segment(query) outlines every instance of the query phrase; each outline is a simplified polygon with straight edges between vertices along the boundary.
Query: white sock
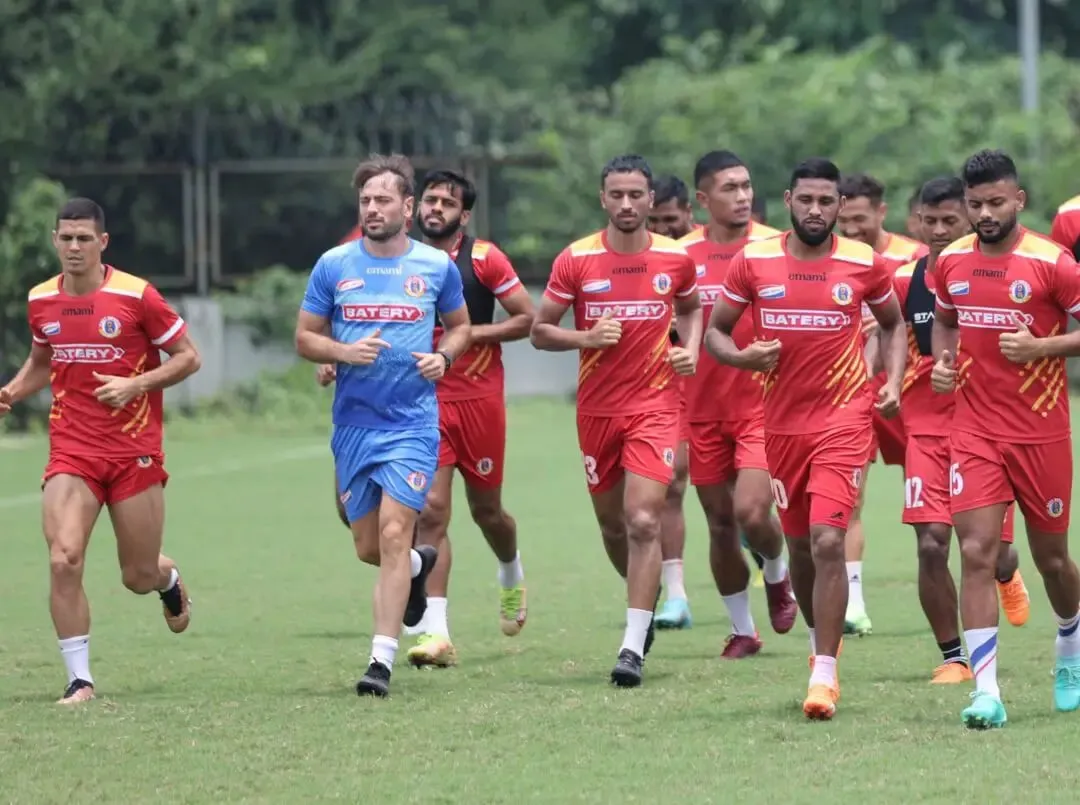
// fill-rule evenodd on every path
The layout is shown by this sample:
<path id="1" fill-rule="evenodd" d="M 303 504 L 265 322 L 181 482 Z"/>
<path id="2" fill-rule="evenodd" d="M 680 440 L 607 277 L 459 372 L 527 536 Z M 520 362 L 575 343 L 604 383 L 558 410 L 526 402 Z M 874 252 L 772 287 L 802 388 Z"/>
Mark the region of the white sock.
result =
<path id="1" fill-rule="evenodd" d="M 174 566 L 171 570 L 169 581 L 159 592 L 166 592 L 174 588 L 180 578 L 177 570 Z"/>
<path id="2" fill-rule="evenodd" d="M 619 652 L 628 648 L 641 658 L 644 654 L 644 646 L 648 630 L 653 618 L 653 611 L 628 608 L 623 642 Z"/>
<path id="3" fill-rule="evenodd" d="M 512 589 L 521 584 L 524 580 L 524 574 L 519 552 L 511 562 L 499 562 L 498 578 L 500 586 L 504 589 Z"/>
<path id="4" fill-rule="evenodd" d="M 446 597 L 428 597 L 427 602 L 427 609 L 423 618 L 424 633 L 449 639 L 447 612 L 448 601 Z"/>
<path id="5" fill-rule="evenodd" d="M 1080 656 L 1080 622 L 1080 611 L 1071 618 L 1065 619 L 1055 615 L 1058 623 L 1058 631 L 1055 643 L 1055 652 L 1058 659 L 1071 659 Z"/>
<path id="6" fill-rule="evenodd" d="M 410 549 L 410 578 L 416 578 L 420 573 L 422 569 L 422 559 L 419 553 L 414 549 Z"/>
<path id="7" fill-rule="evenodd" d="M 397 639 L 391 637 L 380 635 L 375 635 L 372 641 L 371 662 L 378 662 L 392 670 L 392 669 L 399 643 Z"/>
<path id="8" fill-rule="evenodd" d="M 971 669 L 975 677 L 977 691 L 988 693 L 1000 699 L 1000 691 L 997 681 L 997 645 L 998 627 L 989 627 L 987 628 L 964 630 L 964 640 L 966 644 Z"/>
<path id="9" fill-rule="evenodd" d="M 865 604 L 863 596 L 862 583 L 862 561 L 856 562 L 846 562 L 848 578 L 849 592 L 848 611 L 865 612 Z"/>
<path id="10" fill-rule="evenodd" d="M 67 672 L 69 684 L 76 679 L 84 680 L 92 685 L 93 680 L 89 670 L 89 636 L 86 635 L 57 640 Z"/>
<path id="11" fill-rule="evenodd" d="M 749 591 L 745 590 L 739 593 L 722 597 L 723 602 L 727 609 L 732 622 L 733 634 L 754 637 L 756 631 L 750 610 Z"/>
<path id="12" fill-rule="evenodd" d="M 816 633 L 814 628 L 810 627 L 809 626 L 808 631 L 810 651 L 811 656 L 816 656 Z"/>
<path id="13" fill-rule="evenodd" d="M 683 565 L 682 558 L 662 561 L 662 583 L 665 590 L 667 600 L 680 599 L 685 600 L 687 596 L 684 584 Z"/>
<path id="14" fill-rule="evenodd" d="M 837 659 L 833 657 L 821 655 L 816 655 L 814 659 L 814 665 L 809 682 L 809 686 L 820 684 L 836 687 L 837 683 L 837 675 L 836 671 L 837 663 Z"/>
<path id="15" fill-rule="evenodd" d="M 764 558 L 764 564 L 762 569 L 765 582 L 769 584 L 777 584 L 783 581 L 787 577 L 788 569 L 786 561 L 782 550 L 776 558 Z"/>

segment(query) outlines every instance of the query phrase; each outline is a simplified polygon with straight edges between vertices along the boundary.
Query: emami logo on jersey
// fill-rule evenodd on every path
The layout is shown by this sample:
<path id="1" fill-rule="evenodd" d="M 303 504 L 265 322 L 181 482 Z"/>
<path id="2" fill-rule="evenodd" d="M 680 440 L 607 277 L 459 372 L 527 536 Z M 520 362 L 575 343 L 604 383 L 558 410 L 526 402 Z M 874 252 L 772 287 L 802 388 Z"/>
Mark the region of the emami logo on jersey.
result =
<path id="1" fill-rule="evenodd" d="M 762 325 L 767 328 L 775 330 L 812 331 L 839 331 L 851 325 L 851 317 L 844 313 L 836 311 L 814 310 L 777 310 L 762 308 L 760 312 Z"/>
<path id="2" fill-rule="evenodd" d="M 952 296 L 967 295 L 970 291 L 970 284 L 966 281 L 962 281 L 958 282 L 952 282 L 947 284 L 947 293 Z"/>
<path id="3" fill-rule="evenodd" d="M 612 286 L 610 280 L 605 279 L 603 280 L 595 280 L 587 281 L 582 284 L 582 293 L 600 293 L 609 292 Z"/>
<path id="4" fill-rule="evenodd" d="M 1034 316 L 1014 309 L 995 308 L 991 307 L 956 306 L 958 322 L 962 326 L 981 329 L 1002 330 L 1008 331 L 1016 329 L 1018 320 L 1030 327 L 1034 321 Z"/>
<path id="5" fill-rule="evenodd" d="M 662 302 L 613 301 L 609 302 L 586 302 L 585 318 L 589 320 L 597 320 L 606 316 L 621 320 L 658 320 L 664 318 L 668 311 L 668 305 Z"/>
<path id="6" fill-rule="evenodd" d="M 713 304 L 723 296 L 723 285 L 699 285 L 698 288 L 700 300 L 704 304 Z"/>
<path id="7" fill-rule="evenodd" d="M 109 345 L 75 344 L 60 346 L 54 346 L 52 350 L 52 361 L 62 363 L 79 363 L 102 364 L 109 363 L 121 359 L 125 353 L 121 347 Z"/>
<path id="8" fill-rule="evenodd" d="M 784 298 L 786 294 L 786 290 L 784 285 L 766 285 L 757 288 L 757 295 L 759 299 L 766 299 L 771 300 Z"/>
<path id="9" fill-rule="evenodd" d="M 424 318 L 424 312 L 421 308 L 409 305 L 381 304 L 346 304 L 341 306 L 343 316 L 346 321 L 409 322 L 417 322 Z"/>
<path id="10" fill-rule="evenodd" d="M 352 290 L 358 290 L 365 287 L 365 281 L 360 278 L 340 280 L 336 286 L 336 290 L 340 292 L 346 292 Z"/>
<path id="11" fill-rule="evenodd" d="M 41 333 L 47 337 L 58 335 L 61 331 L 61 326 L 59 322 L 49 322 L 41 326 Z"/>

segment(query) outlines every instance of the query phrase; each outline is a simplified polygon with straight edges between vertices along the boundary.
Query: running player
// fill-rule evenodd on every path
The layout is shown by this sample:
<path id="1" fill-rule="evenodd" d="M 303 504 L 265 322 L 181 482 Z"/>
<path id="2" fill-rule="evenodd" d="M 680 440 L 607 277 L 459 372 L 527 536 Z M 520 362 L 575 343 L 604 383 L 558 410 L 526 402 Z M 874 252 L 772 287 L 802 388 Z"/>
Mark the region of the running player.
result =
<path id="1" fill-rule="evenodd" d="M 772 494 L 765 452 L 764 414 L 761 388 L 762 376 L 721 364 L 708 355 L 701 355 L 696 374 L 685 381 L 690 435 L 690 476 L 704 511 L 710 537 L 709 566 L 733 626 L 721 656 L 726 659 L 741 659 L 758 653 L 762 645 L 751 614 L 749 597 L 750 571 L 743 557 L 737 527 L 754 549 L 765 558 L 764 566 L 766 595 L 772 629 L 782 635 L 793 627 L 797 613 L 787 569 L 779 524 L 772 516 Z M 707 228 L 691 233 L 680 241 L 694 262 L 705 316 L 719 297 L 729 264 L 745 245 L 780 235 L 779 231 L 751 222 L 753 190 L 749 168 L 731 151 L 711 151 L 698 160 L 694 174 L 698 203 L 709 212 Z M 750 315 L 741 317 L 733 338 L 740 348 L 753 341 L 754 325 Z"/>
<path id="2" fill-rule="evenodd" d="M 1025 518 L 1030 549 L 1059 623 L 1054 698 L 1059 712 L 1080 709 L 1080 575 L 1068 552 L 1068 529 L 1072 487 L 1072 452 L 1065 357 L 1080 354 L 1080 338 L 1066 334 L 1069 315 L 1080 315 L 1080 270 L 1071 254 L 1058 245 L 1017 225 L 1017 216 L 1026 201 L 1013 160 L 1001 151 L 980 151 L 967 160 L 962 170 L 967 212 L 976 232 L 946 247 L 936 262 L 932 385 L 936 391 L 950 393 L 957 388 L 955 410 L 950 430 L 950 505 L 961 551 L 961 618 L 976 685 L 972 703 L 961 714 L 968 728 L 1002 727 L 1007 720 L 997 681 L 998 609 L 993 578 L 1006 505 L 1015 499 Z M 966 355 L 963 376 L 955 361 L 959 341 Z"/>
<path id="3" fill-rule="evenodd" d="M 655 627 L 662 629 L 683 629 L 692 627 L 692 619 L 685 587 L 683 562 L 686 526 L 683 507 L 688 477 L 688 460 L 687 456 L 688 426 L 684 417 L 681 427 L 679 443 L 676 449 L 672 480 L 669 486 L 661 521 L 662 588 L 665 594 L 664 604 L 655 616 Z M 678 176 L 661 176 L 654 183 L 654 204 L 648 215 L 648 228 L 650 232 L 673 239 L 681 238 L 695 228 L 687 186 Z M 678 345 L 678 336 L 673 328 L 671 332 L 671 345 Z M 682 396 L 683 410 L 685 415 L 685 396 Z M 675 380 L 682 389 L 681 378 Z"/>
<path id="4" fill-rule="evenodd" d="M 934 268 L 939 252 L 971 231 L 964 204 L 964 185 L 958 177 L 932 179 L 922 189 L 920 199 L 921 221 L 931 254 L 896 270 L 894 285 L 909 328 L 909 360 L 903 388 L 904 419 L 907 437 L 905 465 L 904 523 L 914 526 L 917 540 L 919 600 L 942 654 L 942 663 L 934 670 L 931 681 L 940 684 L 963 682 L 972 678 L 960 638 L 956 588 L 948 565 L 952 528 L 949 501 L 948 471 L 949 465 L 948 435 L 954 408 L 953 398 L 936 396 L 930 388 L 931 356 L 931 330 L 934 317 Z M 997 578 L 1003 605 L 1010 622 L 1020 626 L 1027 621 L 1029 610 L 1028 594 L 1017 569 L 1018 559 L 1012 544 L 1012 506 L 1008 508 L 998 559 Z"/>
<path id="5" fill-rule="evenodd" d="M 63 272 L 29 291 L 28 315 L 33 341 L 29 357 L 17 375 L 0 393 L 0 417 L 13 405 L 51 386 L 53 402 L 49 413 L 49 456 L 43 479 L 43 528 L 50 556 L 50 609 L 67 675 L 67 685 L 59 704 L 74 704 L 94 699 L 95 685 L 89 662 L 90 609 L 83 585 L 84 560 L 90 535 L 103 506 L 110 511 L 124 587 L 138 595 L 159 592 L 168 629 L 177 634 L 189 628 L 191 603 L 174 561 L 162 554 L 164 519 L 163 489 L 167 481 L 163 450 L 163 390 L 184 380 L 200 368 L 200 355 L 187 333 L 185 322 L 150 283 L 101 262 L 109 240 L 102 208 L 92 200 L 77 197 L 62 205 L 52 237 Z M 160 351 L 171 356 L 162 364 Z"/>
<path id="6" fill-rule="evenodd" d="M 438 410 L 434 385 L 469 345 L 469 321 L 459 271 L 446 253 L 410 239 L 405 231 L 414 206 L 412 165 L 403 156 L 375 156 L 361 163 L 354 174 L 365 237 L 325 252 L 313 269 L 297 321 L 296 342 L 298 355 L 310 361 L 337 365 L 331 448 L 334 455 L 339 493 L 361 562 L 380 567 L 374 602 L 374 631 L 370 664 L 356 687 L 358 695 L 387 696 L 401 627 L 419 624 L 426 608 L 425 581 L 438 557 L 431 545 L 411 549 L 415 522 L 437 467 L 439 443 Z M 437 350 L 431 352 L 436 314 L 446 329 Z"/>
<path id="7" fill-rule="evenodd" d="M 702 322 L 693 261 L 675 241 L 648 232 L 646 224 L 653 197 L 651 169 L 641 156 L 627 155 L 611 159 L 601 174 L 600 201 L 610 220 L 606 229 L 572 243 L 557 256 L 530 338 L 536 348 L 551 351 L 580 350 L 579 388 L 577 398 L 578 433 L 587 483 L 604 544 L 614 567 L 627 581 L 628 605 L 625 635 L 611 679 L 618 686 L 635 687 L 641 684 L 643 659 L 650 647 L 661 572 L 660 522 L 680 434 L 680 391 L 674 376 L 694 374 L 702 335 Z M 576 329 L 563 329 L 558 324 L 572 305 Z M 669 344 L 673 315 L 682 347 Z"/>
<path id="8" fill-rule="evenodd" d="M 885 230 L 884 223 L 887 213 L 883 185 L 872 177 L 862 174 L 851 174 L 843 177 L 839 189 L 846 201 L 836 221 L 842 235 L 868 244 L 881 256 L 891 271 L 928 253 L 925 245 Z M 848 608 L 845 619 L 845 633 L 862 636 L 872 633 L 872 623 L 867 613 L 863 593 L 863 561 L 865 537 L 861 521 L 861 508 L 869 473 L 869 464 L 863 475 L 863 489 L 847 535 L 846 553 L 849 584 Z M 876 443 L 882 462 L 888 465 L 903 465 L 906 440 L 901 416 L 888 420 L 875 412 L 873 417 Z M 878 343 L 874 335 L 875 320 L 867 307 L 862 312 L 867 334 L 867 362 L 872 367 L 877 363 Z M 885 382 L 885 372 L 872 373 L 873 392 L 878 392 Z"/>
<path id="9" fill-rule="evenodd" d="M 785 199 L 791 215 L 792 230 L 776 238 L 747 244 L 729 267 L 721 297 L 713 307 L 705 342 L 710 353 L 722 363 L 763 374 L 767 456 L 774 496 L 788 543 L 794 592 L 810 631 L 812 671 L 803 710 L 808 718 L 827 719 L 834 715 L 839 694 L 836 660 L 842 637 L 848 589 L 844 569 L 845 531 L 858 497 L 861 477 L 873 446 L 871 411 L 875 405 L 886 417 L 897 414 L 906 356 L 906 333 L 887 265 L 868 245 L 831 234 L 844 201 L 838 189 L 839 171 L 828 159 L 809 159 L 794 169 Z M 866 300 L 878 322 L 889 379 L 874 402 L 863 357 L 860 307 Z M 740 350 L 731 335 L 746 308 L 751 307 L 758 338 Z"/>
<path id="10" fill-rule="evenodd" d="M 1080 260 L 1080 196 L 1075 196 L 1060 206 L 1052 223 L 1051 238 L 1072 253 L 1076 259 Z"/>
<path id="11" fill-rule="evenodd" d="M 524 574 L 518 549 L 516 521 L 503 509 L 502 496 L 506 431 L 506 408 L 501 343 L 527 338 L 534 314 L 533 302 L 506 255 L 496 245 L 464 234 L 478 195 L 472 181 L 455 171 L 441 170 L 428 173 L 422 181 L 416 221 L 426 243 L 450 254 L 461 274 L 471 325 L 472 346 L 437 384 L 440 435 L 439 464 L 419 519 L 418 543 L 436 546 L 440 557 L 427 581 L 428 607 L 418 628 L 421 636 L 407 654 L 410 664 L 446 667 L 456 663 L 456 651 L 450 639 L 447 612 L 447 593 L 451 564 L 451 550 L 448 532 L 451 514 L 452 484 L 455 467 L 462 475 L 471 516 L 498 560 L 500 630 L 507 636 L 517 635 L 526 623 L 527 610 Z M 494 319 L 496 301 L 509 316 L 496 324 Z M 436 344 L 442 336 L 441 328 L 435 327 Z"/>

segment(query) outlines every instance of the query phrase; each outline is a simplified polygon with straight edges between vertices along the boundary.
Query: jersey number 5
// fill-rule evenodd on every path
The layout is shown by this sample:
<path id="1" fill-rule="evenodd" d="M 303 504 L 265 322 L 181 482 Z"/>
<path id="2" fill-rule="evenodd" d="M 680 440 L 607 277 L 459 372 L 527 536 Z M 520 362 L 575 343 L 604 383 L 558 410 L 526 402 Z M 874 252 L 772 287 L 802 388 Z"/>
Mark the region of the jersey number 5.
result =
<path id="1" fill-rule="evenodd" d="M 959 463 L 955 463 L 950 466 L 949 472 L 950 486 L 950 494 L 954 497 L 958 496 L 963 492 L 964 486 L 963 478 L 959 470 Z"/>

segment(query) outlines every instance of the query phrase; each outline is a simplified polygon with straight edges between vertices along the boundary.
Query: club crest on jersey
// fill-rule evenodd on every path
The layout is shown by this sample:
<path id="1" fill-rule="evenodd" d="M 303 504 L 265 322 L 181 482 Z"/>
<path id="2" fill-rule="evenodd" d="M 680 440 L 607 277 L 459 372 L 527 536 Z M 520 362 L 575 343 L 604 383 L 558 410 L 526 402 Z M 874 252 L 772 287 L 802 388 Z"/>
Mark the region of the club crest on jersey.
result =
<path id="1" fill-rule="evenodd" d="M 427 286 L 423 278 L 417 275 L 407 277 L 404 283 L 404 291 L 408 296 L 416 298 L 420 297 L 425 293 Z"/>
<path id="2" fill-rule="evenodd" d="M 594 280 L 587 281 L 582 284 L 582 293 L 603 293 L 611 290 L 611 281 L 606 279 Z"/>
<path id="3" fill-rule="evenodd" d="M 490 474 L 494 467 L 494 463 L 492 459 L 488 457 L 483 457 L 476 464 L 476 472 L 482 476 L 486 476 Z"/>
<path id="4" fill-rule="evenodd" d="M 44 336 L 49 337 L 59 335 L 61 331 L 61 326 L 59 322 L 49 322 L 41 326 L 41 332 Z"/>
<path id="5" fill-rule="evenodd" d="M 849 284 L 843 282 L 839 282 L 834 285 L 831 290 L 831 297 L 836 304 L 845 306 L 852 303 L 854 296 L 853 290 Z"/>
<path id="6" fill-rule="evenodd" d="M 784 298 L 786 295 L 786 289 L 784 285 L 766 285 L 757 288 L 757 295 L 759 299 L 766 299 L 771 300 Z"/>
<path id="7" fill-rule="evenodd" d="M 111 339 L 115 338 L 121 334 L 121 323 L 116 317 L 110 316 L 105 316 L 99 321 L 98 330 L 103 337 Z"/>
<path id="8" fill-rule="evenodd" d="M 950 296 L 955 296 L 968 295 L 970 291 L 970 284 L 966 281 L 961 281 L 957 282 L 952 282 L 947 284 L 947 291 Z"/>
<path id="9" fill-rule="evenodd" d="M 665 295 L 670 292 L 672 288 L 672 281 L 669 275 L 662 273 L 658 273 L 652 277 L 652 285 L 657 294 Z"/>
<path id="10" fill-rule="evenodd" d="M 415 491 L 420 492 L 426 488 L 428 481 L 427 477 L 424 473 L 418 472 L 412 472 L 407 476 L 406 481 L 411 488 Z"/>
<path id="11" fill-rule="evenodd" d="M 153 464 L 153 459 L 149 456 L 141 456 L 136 459 L 136 463 L 138 467 L 143 469 L 150 468 Z"/>
<path id="12" fill-rule="evenodd" d="M 365 287 L 365 281 L 361 278 L 355 278 L 353 279 L 347 279 L 339 281 L 336 286 L 336 290 L 340 292 L 344 292 L 361 289 Z"/>
<path id="13" fill-rule="evenodd" d="M 675 458 L 674 450 L 669 447 L 663 450 L 663 460 L 666 466 L 673 467 Z"/>
<path id="14" fill-rule="evenodd" d="M 860 488 L 862 480 L 862 468 L 855 468 L 852 472 L 851 483 L 852 487 L 857 490 Z"/>
<path id="15" fill-rule="evenodd" d="M 1048 515 L 1054 518 L 1060 517 L 1064 511 L 1064 504 L 1062 499 L 1058 498 L 1054 498 L 1047 501 L 1046 508 Z"/>
<path id="16" fill-rule="evenodd" d="M 1009 290 L 1009 298 L 1016 303 L 1024 303 L 1030 300 L 1032 296 L 1032 287 L 1026 280 L 1018 279 L 1011 283 Z"/>

